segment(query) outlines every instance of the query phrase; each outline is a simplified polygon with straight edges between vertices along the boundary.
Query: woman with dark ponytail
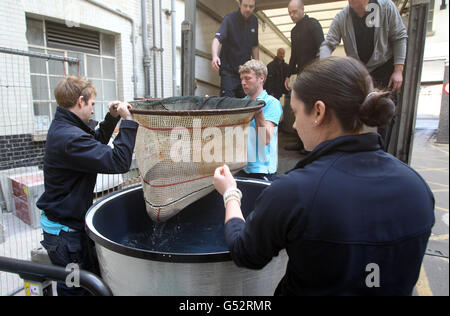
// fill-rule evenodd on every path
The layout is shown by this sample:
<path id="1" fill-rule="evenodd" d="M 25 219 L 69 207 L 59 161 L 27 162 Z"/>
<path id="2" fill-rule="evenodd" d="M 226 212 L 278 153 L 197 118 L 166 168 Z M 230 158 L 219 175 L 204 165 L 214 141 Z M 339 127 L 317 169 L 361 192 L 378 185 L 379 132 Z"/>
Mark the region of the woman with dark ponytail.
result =
<path id="1" fill-rule="evenodd" d="M 311 64 L 299 75 L 293 87 L 291 105 L 296 118 L 294 126 L 310 154 L 300 161 L 293 170 L 275 180 L 258 198 L 253 212 L 244 220 L 240 207 L 241 194 L 228 167 L 224 166 L 216 170 L 214 186 L 225 198 L 225 236 L 234 262 L 239 266 L 261 270 L 281 249 L 286 249 L 289 258 L 286 273 L 276 289 L 275 295 L 411 295 L 419 276 L 420 269 L 434 221 L 434 197 L 426 182 L 410 167 L 384 151 L 381 135 L 365 131 L 367 127 L 384 126 L 394 115 L 394 105 L 387 92 L 373 90 L 372 80 L 365 66 L 355 59 L 331 57 Z"/>

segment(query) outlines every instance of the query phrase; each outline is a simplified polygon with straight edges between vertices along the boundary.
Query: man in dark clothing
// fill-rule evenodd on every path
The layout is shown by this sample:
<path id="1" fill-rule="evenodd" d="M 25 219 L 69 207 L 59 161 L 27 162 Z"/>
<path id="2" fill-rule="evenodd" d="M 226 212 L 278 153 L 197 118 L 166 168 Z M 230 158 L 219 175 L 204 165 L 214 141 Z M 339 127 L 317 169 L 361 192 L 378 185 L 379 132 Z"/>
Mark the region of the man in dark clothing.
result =
<path id="1" fill-rule="evenodd" d="M 315 19 L 311 18 L 304 14 L 304 4 L 302 0 L 291 0 L 288 7 L 289 13 L 293 22 L 297 24 L 295 26 L 291 32 L 291 36 L 292 48 L 289 66 L 290 71 L 285 78 L 285 89 L 290 90 L 289 84 L 290 76 L 299 74 L 303 69 L 307 65 L 319 57 L 320 46 L 324 39 L 323 31 L 319 22 Z M 302 140 L 299 137 L 297 143 L 285 147 L 286 150 L 298 150 L 303 154 L 309 153 L 304 148 Z"/>
<path id="2" fill-rule="evenodd" d="M 81 269 L 99 274 L 98 264 L 94 246 L 84 230 L 84 220 L 86 213 L 93 202 L 93 191 L 96 183 L 97 173 L 112 174 L 124 173 L 128 171 L 131 164 L 138 124 L 132 120 L 128 104 L 117 101 L 109 104 L 109 111 L 98 130 L 94 131 L 96 123 L 92 124 L 90 118 L 93 113 L 94 99 L 97 91 L 91 82 L 77 77 L 69 77 L 62 80 L 55 89 L 55 98 L 58 104 L 55 117 L 48 131 L 44 160 L 44 181 L 45 191 L 37 203 L 37 207 L 43 211 L 41 215 L 41 227 L 44 232 L 44 239 L 41 243 L 47 250 L 52 263 L 59 266 L 65 267 L 69 264 L 74 263 Z M 69 287 L 62 283 L 58 283 L 57 291 L 59 296 L 70 295 L 89 295 L 84 289 Z M 120 131 L 113 143 L 114 149 L 107 145 L 120 118 L 124 119 L 120 126 Z"/>
<path id="3" fill-rule="evenodd" d="M 268 94 L 274 97 L 279 100 L 283 94 L 288 93 L 285 87 L 285 79 L 289 74 L 289 66 L 284 61 L 285 51 L 282 47 L 277 50 L 277 55 L 272 62 L 267 65 L 268 72 L 268 76 L 266 81 L 264 87 Z"/>
<path id="4" fill-rule="evenodd" d="M 239 6 L 239 10 L 227 15 L 222 22 L 220 27 L 213 40 L 212 47 L 212 66 L 214 70 L 219 71 L 221 78 L 221 96 L 241 98 L 246 97 L 242 87 L 239 72 L 239 67 L 251 59 L 259 59 L 258 32 L 258 23 L 257 19 L 253 14 L 255 7 L 255 0 L 240 0 Z M 218 53 L 220 44 L 222 44 L 220 59 Z"/>

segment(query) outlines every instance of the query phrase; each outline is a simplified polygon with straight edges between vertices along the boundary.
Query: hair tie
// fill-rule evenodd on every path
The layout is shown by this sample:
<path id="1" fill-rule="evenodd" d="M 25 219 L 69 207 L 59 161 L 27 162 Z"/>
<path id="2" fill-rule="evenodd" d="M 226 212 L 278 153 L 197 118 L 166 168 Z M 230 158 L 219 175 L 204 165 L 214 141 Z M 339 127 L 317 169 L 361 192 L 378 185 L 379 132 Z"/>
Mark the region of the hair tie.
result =
<path id="1" fill-rule="evenodd" d="M 372 94 L 374 94 L 379 93 L 377 91 L 373 91 L 369 93 L 366 97 L 367 100 Z"/>
<path id="2" fill-rule="evenodd" d="M 362 104 L 365 104 L 373 94 L 377 94 L 379 92 L 375 91 L 373 91 L 369 93 L 364 100 Z"/>

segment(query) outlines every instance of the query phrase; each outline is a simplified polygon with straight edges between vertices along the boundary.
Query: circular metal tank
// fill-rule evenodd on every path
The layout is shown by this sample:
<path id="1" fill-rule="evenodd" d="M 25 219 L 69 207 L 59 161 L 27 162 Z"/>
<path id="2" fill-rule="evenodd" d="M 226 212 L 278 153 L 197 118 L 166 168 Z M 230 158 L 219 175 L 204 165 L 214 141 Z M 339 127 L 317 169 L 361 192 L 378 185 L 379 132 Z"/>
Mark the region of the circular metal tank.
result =
<path id="1" fill-rule="evenodd" d="M 154 223 L 147 214 L 141 186 L 136 186 L 113 194 L 101 200 L 92 206 L 86 217 L 86 228 L 90 237 L 95 243 L 103 280 L 109 285 L 115 295 L 219 296 L 269 296 L 274 294 L 275 289 L 286 271 L 287 256 L 284 250 L 260 271 L 236 267 L 226 246 L 224 235 L 224 218 L 225 214 L 222 197 L 215 191 L 192 204 L 170 220 L 164 223 Z M 237 179 L 238 186 L 243 193 L 242 208 L 245 217 L 252 211 L 257 197 L 270 184 L 263 181 Z"/>

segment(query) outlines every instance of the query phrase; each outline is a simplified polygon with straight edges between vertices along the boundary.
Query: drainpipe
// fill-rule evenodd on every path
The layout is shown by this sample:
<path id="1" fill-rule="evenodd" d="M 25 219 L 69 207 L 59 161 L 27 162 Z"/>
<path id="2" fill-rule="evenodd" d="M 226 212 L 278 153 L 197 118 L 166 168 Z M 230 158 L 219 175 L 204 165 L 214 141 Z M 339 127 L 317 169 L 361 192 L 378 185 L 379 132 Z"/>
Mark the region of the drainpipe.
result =
<path id="1" fill-rule="evenodd" d="M 176 37 L 176 0 L 171 0 L 171 10 L 167 9 L 163 10 L 167 17 L 171 17 L 171 31 L 172 35 L 171 39 L 172 73 L 172 96 L 177 96 L 177 49 L 176 44 L 177 46 Z M 161 42 L 161 51 L 163 52 L 164 50 Z M 163 66 L 163 60 L 161 55 L 161 63 Z M 163 77 L 161 77 L 162 81 L 163 83 Z"/>
<path id="2" fill-rule="evenodd" d="M 119 11 L 115 9 L 111 8 L 107 6 L 102 3 L 95 0 L 84 0 L 86 1 L 101 8 L 110 12 L 126 19 L 131 22 L 132 34 L 132 49 L 133 71 L 133 76 L 132 80 L 134 85 L 134 97 L 136 100 L 137 96 L 137 71 L 136 58 L 135 37 L 136 39 L 135 32 L 135 24 L 134 20 L 130 16 Z"/>
<path id="3" fill-rule="evenodd" d="M 142 27 L 142 38 L 144 54 L 143 64 L 144 66 L 145 90 L 145 98 L 151 98 L 150 85 L 150 64 L 151 66 L 150 49 L 148 44 L 147 27 L 147 0 L 141 0 L 141 5 Z M 155 93 L 156 96 L 156 90 Z"/>
<path id="4" fill-rule="evenodd" d="M 177 54 L 176 47 L 176 2 L 175 0 L 171 0 L 171 18 L 172 40 L 172 76 L 173 86 L 172 90 L 173 92 L 173 96 L 177 96 L 177 73 L 176 71 L 177 67 L 176 58 Z"/>
<path id="5" fill-rule="evenodd" d="M 197 12 L 197 0 L 185 0 L 185 20 L 182 24 L 182 68 L 181 72 L 182 76 L 182 96 L 191 96 L 195 95 L 195 47 L 196 43 L 195 39 Z"/>
<path id="6" fill-rule="evenodd" d="M 156 52 L 157 48 L 156 47 L 156 29 L 155 27 L 156 17 L 155 0 L 152 0 L 152 6 L 153 24 L 152 31 L 153 31 L 152 35 L 153 39 L 153 45 L 152 49 L 153 53 L 154 69 L 153 68 L 154 78 L 154 89 L 155 97 L 157 97 L 157 69 Z"/>
<path id="7" fill-rule="evenodd" d="M 159 49 L 160 55 L 160 67 L 161 87 L 161 97 L 164 98 L 164 74 L 163 53 L 164 51 L 163 46 L 163 42 L 162 37 L 163 39 L 162 22 L 162 0 L 159 0 L 159 16 L 160 36 L 160 45 Z"/>

